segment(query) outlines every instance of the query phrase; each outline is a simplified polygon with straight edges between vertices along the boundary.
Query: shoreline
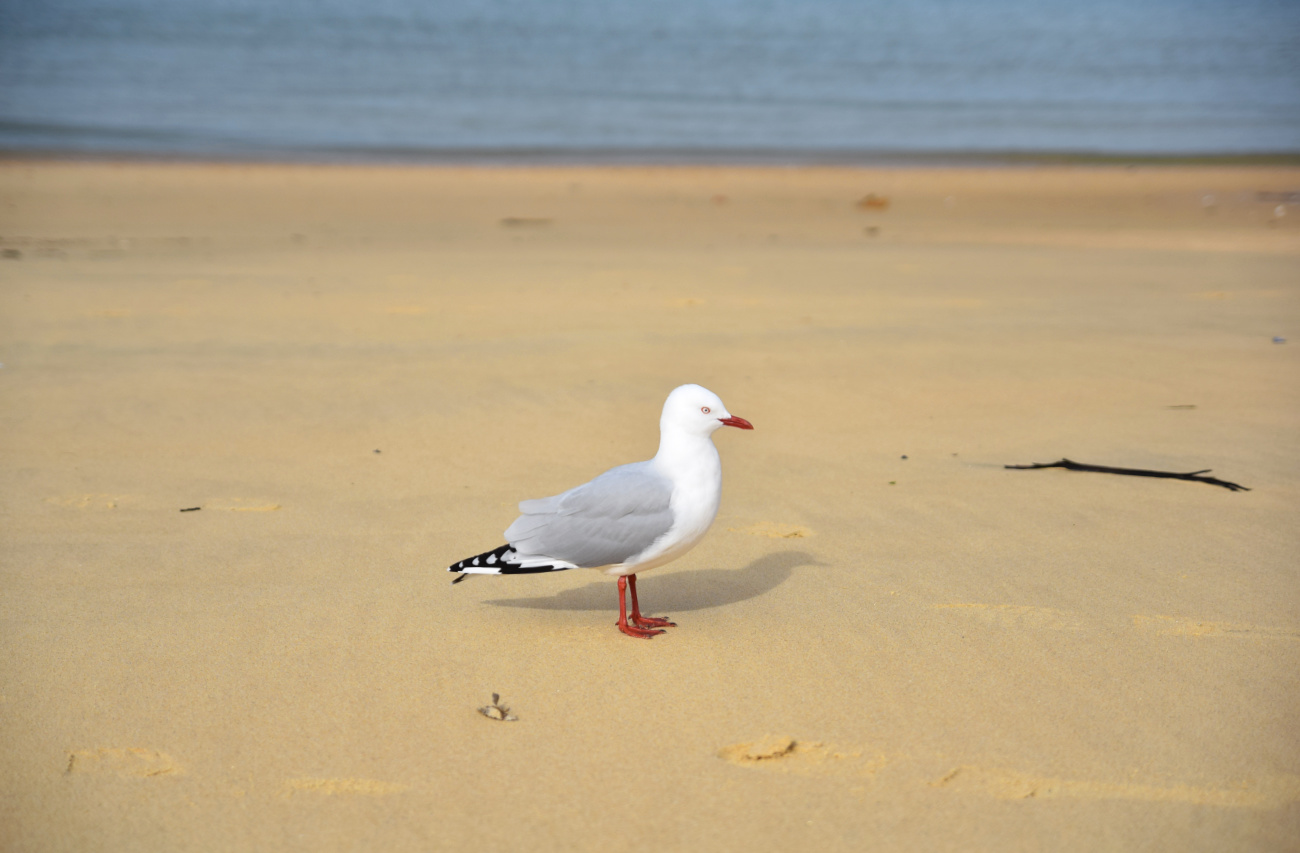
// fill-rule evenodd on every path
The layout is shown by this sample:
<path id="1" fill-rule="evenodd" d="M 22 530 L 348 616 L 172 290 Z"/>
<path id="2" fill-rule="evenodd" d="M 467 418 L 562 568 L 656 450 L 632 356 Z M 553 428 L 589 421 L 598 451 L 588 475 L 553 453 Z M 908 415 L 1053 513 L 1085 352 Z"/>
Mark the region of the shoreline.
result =
<path id="1" fill-rule="evenodd" d="M 1060 151 L 822 151 L 799 149 L 765 151 L 740 149 L 561 149 L 557 148 L 313 150 L 301 149 L 252 152 L 77 151 L 37 147 L 0 149 L 0 163 L 29 162 L 66 162 L 150 164 L 313 166 L 398 166 L 514 168 L 561 166 L 571 167 L 804 168 L 924 169 L 929 168 L 1024 168 L 1061 166 L 1224 167 L 1300 167 L 1300 152 L 1180 153 Z"/>

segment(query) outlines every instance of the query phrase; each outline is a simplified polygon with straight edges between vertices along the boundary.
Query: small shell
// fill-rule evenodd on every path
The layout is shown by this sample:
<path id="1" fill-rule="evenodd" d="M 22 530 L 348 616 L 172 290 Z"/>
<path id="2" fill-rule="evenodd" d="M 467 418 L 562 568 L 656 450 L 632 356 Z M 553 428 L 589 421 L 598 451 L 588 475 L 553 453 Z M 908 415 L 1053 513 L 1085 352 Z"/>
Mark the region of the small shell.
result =
<path id="1" fill-rule="evenodd" d="M 519 720 L 516 716 L 510 713 L 508 707 L 499 704 L 500 700 L 499 694 L 492 693 L 492 704 L 477 709 L 479 713 L 490 719 L 509 722 Z"/>

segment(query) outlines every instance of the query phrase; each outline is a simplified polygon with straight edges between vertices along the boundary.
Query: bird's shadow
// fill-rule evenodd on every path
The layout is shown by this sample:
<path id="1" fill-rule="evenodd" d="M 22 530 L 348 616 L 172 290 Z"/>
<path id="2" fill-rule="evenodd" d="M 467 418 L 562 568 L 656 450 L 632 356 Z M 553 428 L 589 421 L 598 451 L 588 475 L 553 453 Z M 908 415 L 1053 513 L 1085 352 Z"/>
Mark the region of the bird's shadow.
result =
<path id="1" fill-rule="evenodd" d="M 797 567 L 822 564 L 809 554 L 801 551 L 784 551 L 762 556 L 740 570 L 704 569 L 638 579 L 639 598 L 649 613 L 689 612 L 738 603 L 767 593 L 788 579 Z M 492 599 L 483 603 L 499 606 L 560 611 L 584 611 L 607 610 L 616 604 L 609 581 L 597 581 L 584 586 L 541 597 Z"/>

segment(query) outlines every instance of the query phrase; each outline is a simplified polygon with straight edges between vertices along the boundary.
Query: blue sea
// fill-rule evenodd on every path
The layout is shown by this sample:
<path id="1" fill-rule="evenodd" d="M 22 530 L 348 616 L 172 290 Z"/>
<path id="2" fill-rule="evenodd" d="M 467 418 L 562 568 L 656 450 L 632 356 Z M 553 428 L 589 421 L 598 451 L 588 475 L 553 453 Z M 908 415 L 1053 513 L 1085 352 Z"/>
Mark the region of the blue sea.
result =
<path id="1" fill-rule="evenodd" d="M 437 160 L 471 158 L 681 161 L 809 161 L 907 155 L 1098 154 L 1105 155 L 1227 155 L 1300 152 L 1300 1 L 1291 0 L 553 0 L 0 0 L 0 152 L 292 160 Z"/>

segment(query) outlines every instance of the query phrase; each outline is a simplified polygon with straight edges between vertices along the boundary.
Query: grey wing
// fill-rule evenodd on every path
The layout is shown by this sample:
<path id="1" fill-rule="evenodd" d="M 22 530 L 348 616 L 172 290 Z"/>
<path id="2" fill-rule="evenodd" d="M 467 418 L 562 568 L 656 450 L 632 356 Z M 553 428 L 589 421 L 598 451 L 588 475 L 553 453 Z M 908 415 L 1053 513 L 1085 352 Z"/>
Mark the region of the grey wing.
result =
<path id="1" fill-rule="evenodd" d="M 617 467 L 580 486 L 554 497 L 520 502 L 521 516 L 505 531 L 505 538 L 520 555 L 555 558 L 582 567 L 596 567 L 620 563 L 645 550 L 672 527 L 673 518 L 671 508 L 672 484 L 646 461 Z"/>

